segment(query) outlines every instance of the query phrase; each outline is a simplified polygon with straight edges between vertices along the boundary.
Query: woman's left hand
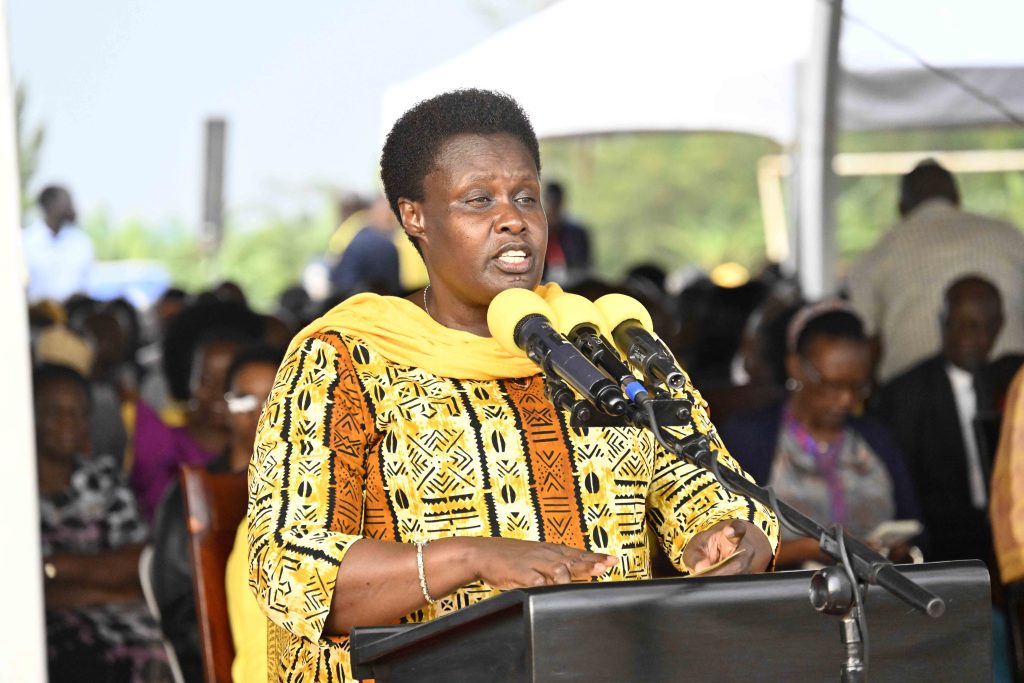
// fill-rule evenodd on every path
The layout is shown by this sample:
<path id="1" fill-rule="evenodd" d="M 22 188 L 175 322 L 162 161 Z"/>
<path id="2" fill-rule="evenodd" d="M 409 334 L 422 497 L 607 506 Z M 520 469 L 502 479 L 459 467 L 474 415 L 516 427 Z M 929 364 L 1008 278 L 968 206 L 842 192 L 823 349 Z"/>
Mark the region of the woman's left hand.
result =
<path id="1" fill-rule="evenodd" d="M 771 561 L 772 552 L 769 540 L 759 528 L 750 522 L 743 520 L 725 520 L 695 535 L 686 546 L 683 553 L 683 561 L 691 573 L 695 573 L 713 565 L 738 551 L 743 550 L 738 557 L 713 571 L 709 572 L 707 576 L 718 576 L 757 573 L 765 570 Z"/>

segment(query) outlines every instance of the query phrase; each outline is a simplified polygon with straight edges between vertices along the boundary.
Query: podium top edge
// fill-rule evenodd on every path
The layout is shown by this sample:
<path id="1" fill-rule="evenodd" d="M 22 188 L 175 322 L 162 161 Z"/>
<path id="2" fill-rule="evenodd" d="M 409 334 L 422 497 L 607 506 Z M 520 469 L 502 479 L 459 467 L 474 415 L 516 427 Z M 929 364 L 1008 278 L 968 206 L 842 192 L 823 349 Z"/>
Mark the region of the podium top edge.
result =
<path id="1" fill-rule="evenodd" d="M 808 582 L 814 570 L 793 570 L 762 574 L 721 577 L 676 577 L 637 581 L 591 582 L 510 590 L 476 604 L 442 616 L 428 622 L 383 628 L 379 627 L 355 628 L 351 635 L 351 658 L 353 666 L 365 667 L 401 649 L 510 609 L 521 608 L 530 610 L 530 603 L 536 599 L 567 593 L 664 589 L 674 586 L 694 588 L 711 583 L 753 583 L 789 581 Z M 947 576 L 955 575 L 964 580 L 988 580 L 988 570 L 981 560 L 968 560 L 896 566 L 911 578 L 928 576 L 940 572 Z"/>

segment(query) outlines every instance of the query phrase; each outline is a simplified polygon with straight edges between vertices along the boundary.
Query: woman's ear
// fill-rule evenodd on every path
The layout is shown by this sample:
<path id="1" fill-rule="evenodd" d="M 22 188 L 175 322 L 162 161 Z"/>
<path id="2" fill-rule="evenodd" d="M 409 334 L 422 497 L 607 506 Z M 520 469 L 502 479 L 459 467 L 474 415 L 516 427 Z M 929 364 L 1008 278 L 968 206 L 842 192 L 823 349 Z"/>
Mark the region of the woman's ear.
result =
<path id="1" fill-rule="evenodd" d="M 421 205 L 417 202 L 404 198 L 399 198 L 398 203 L 399 214 L 403 228 L 408 235 L 418 240 L 425 240 L 425 229 Z"/>

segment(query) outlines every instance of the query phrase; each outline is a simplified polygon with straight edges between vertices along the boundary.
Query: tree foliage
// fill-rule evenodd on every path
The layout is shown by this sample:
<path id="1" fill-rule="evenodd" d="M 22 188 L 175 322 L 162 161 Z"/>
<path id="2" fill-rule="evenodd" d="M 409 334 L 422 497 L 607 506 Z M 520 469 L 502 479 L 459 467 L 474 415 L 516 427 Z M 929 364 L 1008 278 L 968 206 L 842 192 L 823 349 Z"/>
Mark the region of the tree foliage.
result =
<path id="1" fill-rule="evenodd" d="M 199 239 L 197 231 L 180 222 L 173 222 L 160 226 L 152 226 L 137 218 L 112 226 L 105 211 L 100 210 L 89 216 L 83 226 L 94 241 L 98 261 L 153 260 L 164 264 L 172 275 L 175 284 L 191 291 L 198 291 L 224 280 L 234 280 L 243 287 L 255 308 L 271 311 L 280 292 L 299 281 L 306 265 L 323 254 L 326 243 L 334 227 L 333 205 L 327 201 L 321 215 L 313 217 L 304 215 L 289 217 L 268 215 L 250 226 L 228 216 L 223 245 L 215 252 Z"/>
<path id="2" fill-rule="evenodd" d="M 28 95 L 26 86 L 22 83 L 16 85 L 15 102 L 15 128 L 18 153 L 20 190 L 21 194 L 21 207 L 23 216 L 29 210 L 34 202 L 34 198 L 31 194 L 30 186 L 37 170 L 42 146 L 45 140 L 45 129 L 43 125 L 29 126 L 26 114 L 26 108 Z"/>
<path id="3" fill-rule="evenodd" d="M 755 271 L 764 264 L 764 236 L 755 173 L 758 158 L 780 150 L 765 139 L 735 134 L 677 134 L 624 135 L 547 141 L 542 144 L 545 179 L 559 179 L 568 183 L 568 210 L 590 226 L 596 238 L 598 272 L 612 278 L 639 261 L 653 261 L 671 269 L 688 263 L 708 269 L 724 261 L 735 261 Z M 854 257 L 871 246 L 896 220 L 898 176 L 868 176 L 841 179 L 836 211 L 840 274 Z M 1024 130 L 1013 126 L 969 129 L 846 134 L 839 140 L 841 152 L 900 151 L 928 150 L 997 149 L 1024 149 Z M 1024 224 L 1024 175 L 1020 172 L 963 174 L 959 175 L 964 208 Z"/>
<path id="4" fill-rule="evenodd" d="M 707 134 L 636 134 L 543 141 L 544 179 L 558 179 L 566 183 L 568 210 L 592 229 L 598 275 L 613 279 L 638 262 L 655 262 L 669 269 L 691 264 L 707 269 L 725 261 L 736 261 L 755 271 L 764 264 L 764 238 L 755 171 L 759 157 L 780 152 L 775 144 L 747 135 Z M 196 231 L 180 223 L 157 225 L 133 219 L 112 227 L 103 212 L 92 215 L 85 225 L 96 242 L 98 257 L 107 260 L 127 258 L 155 259 L 167 264 L 177 283 L 194 290 L 227 278 L 240 282 L 256 305 L 268 309 L 282 289 L 298 281 L 306 264 L 322 255 L 334 225 L 332 194 L 324 192 L 323 210 L 316 216 L 266 214 L 253 221 L 251 211 L 244 221 L 229 213 L 224 244 L 216 254 L 209 253 L 198 240 Z M 897 176 L 874 176 L 842 179 L 837 208 L 840 272 L 896 221 Z M 844 135 L 839 144 L 841 151 L 1000 149 L 1024 147 L 1024 130 L 1012 128 Z M 965 208 L 1024 224 L 1024 173 L 963 174 L 960 179 Z"/>
<path id="5" fill-rule="evenodd" d="M 613 278 L 637 262 L 654 262 L 668 268 L 691 263 L 708 268 L 728 260 L 754 266 L 764 259 L 764 240 L 755 173 L 758 158 L 779 149 L 767 140 L 749 136 L 722 134 L 644 134 L 545 141 L 542 147 L 545 180 L 562 180 L 567 186 L 567 210 L 587 223 L 595 235 L 597 272 Z"/>

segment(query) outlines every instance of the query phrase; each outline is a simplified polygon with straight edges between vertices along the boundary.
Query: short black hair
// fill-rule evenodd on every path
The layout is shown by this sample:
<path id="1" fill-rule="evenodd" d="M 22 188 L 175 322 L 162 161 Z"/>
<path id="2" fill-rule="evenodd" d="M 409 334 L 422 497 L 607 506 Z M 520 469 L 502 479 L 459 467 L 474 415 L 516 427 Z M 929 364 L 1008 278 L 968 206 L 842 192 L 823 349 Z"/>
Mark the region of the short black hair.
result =
<path id="1" fill-rule="evenodd" d="M 174 286 L 169 287 L 161 293 L 157 300 L 159 301 L 170 300 L 179 301 L 183 302 L 187 300 L 189 295 L 184 289 Z"/>
<path id="2" fill-rule="evenodd" d="M 544 194 L 549 197 L 557 201 L 563 201 L 565 192 L 564 187 L 559 181 L 548 181 L 544 187 Z"/>
<path id="3" fill-rule="evenodd" d="M 805 356 L 810 345 L 816 339 L 825 337 L 862 343 L 867 343 L 867 338 L 862 320 L 852 311 L 844 309 L 828 311 L 812 317 L 806 321 L 796 338 L 795 349 L 799 355 Z"/>
<path id="4" fill-rule="evenodd" d="M 263 323 L 261 317 L 245 306 L 238 304 L 214 301 L 209 303 L 196 303 L 185 308 L 172 322 L 163 341 L 162 368 L 172 397 L 181 402 L 191 397 L 191 380 L 196 350 L 216 340 L 223 339 L 243 344 L 251 340 L 260 338 L 263 332 Z"/>
<path id="5" fill-rule="evenodd" d="M 419 103 L 402 115 L 389 132 L 383 147 L 380 163 L 381 178 L 389 205 L 401 224 L 398 202 L 401 197 L 417 202 L 424 200 L 424 179 L 435 167 L 436 159 L 442 145 L 452 137 L 465 134 L 493 135 L 506 134 L 520 141 L 531 155 L 539 175 L 541 169 L 539 145 L 536 135 L 525 111 L 511 96 L 500 92 L 477 89 L 462 89 L 444 93 Z"/>
<path id="6" fill-rule="evenodd" d="M 257 344 L 244 347 L 236 353 L 229 367 L 225 377 L 225 392 L 229 391 L 236 376 L 246 366 L 254 364 L 266 364 L 276 368 L 280 366 L 284 354 L 282 350 L 266 344 Z"/>
<path id="7" fill-rule="evenodd" d="M 944 322 L 948 317 L 950 311 L 961 299 L 974 297 L 981 300 L 989 306 L 989 310 L 998 318 L 1002 319 L 1003 311 L 1003 300 L 1000 290 L 994 283 L 978 274 L 970 274 L 958 278 L 944 290 L 941 317 Z"/>
<path id="8" fill-rule="evenodd" d="M 899 212 L 904 216 L 928 199 L 937 198 L 944 198 L 956 205 L 960 202 L 959 192 L 956 181 L 952 174 L 934 159 L 926 159 L 918 164 L 914 169 L 901 177 L 899 204 Z"/>
<path id="9" fill-rule="evenodd" d="M 45 363 L 40 365 L 33 371 L 32 380 L 34 400 L 38 400 L 44 388 L 53 383 L 63 381 L 78 385 L 83 390 L 88 409 L 91 405 L 92 397 L 91 387 L 88 380 L 80 373 L 71 367 L 55 363 Z"/>
<path id="10" fill-rule="evenodd" d="M 51 185 L 44 188 L 39 194 L 37 200 L 38 205 L 45 210 L 51 206 L 60 196 L 70 194 L 64 187 L 57 185 Z"/>

